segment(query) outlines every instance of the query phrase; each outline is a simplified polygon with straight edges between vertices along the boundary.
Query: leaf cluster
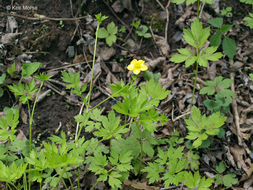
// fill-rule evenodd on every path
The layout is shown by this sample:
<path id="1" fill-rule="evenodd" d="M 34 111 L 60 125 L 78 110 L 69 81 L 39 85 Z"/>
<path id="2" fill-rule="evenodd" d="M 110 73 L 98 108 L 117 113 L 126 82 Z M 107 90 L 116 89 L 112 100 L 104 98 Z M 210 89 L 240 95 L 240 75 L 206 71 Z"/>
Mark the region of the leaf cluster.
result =
<path id="1" fill-rule="evenodd" d="M 221 43 L 222 37 L 223 35 L 224 37 L 224 38 L 222 42 L 222 46 L 223 50 L 227 56 L 231 59 L 233 59 L 233 58 L 236 53 L 236 44 L 234 40 L 224 35 L 234 26 L 232 25 L 223 25 L 223 18 L 216 18 L 208 20 L 208 23 L 212 25 L 213 27 L 217 28 L 215 33 L 211 36 L 210 41 L 211 46 L 214 46 L 219 47 Z"/>
<path id="2" fill-rule="evenodd" d="M 247 22 L 247 26 L 251 28 L 252 30 L 253 28 L 253 13 L 249 13 L 249 15 L 243 19 L 243 20 Z"/>
<path id="3" fill-rule="evenodd" d="M 215 93 L 215 100 L 213 100 L 209 99 L 204 101 L 204 105 L 212 112 L 222 111 L 220 112 L 225 113 L 228 111 L 229 107 L 229 106 L 232 102 L 232 100 L 235 96 L 234 92 L 233 92 L 229 89 L 231 85 L 234 82 L 230 79 L 223 79 L 222 75 L 218 77 L 216 77 L 214 81 L 210 81 L 210 80 L 204 82 L 204 84 L 207 86 L 200 90 L 200 94 L 214 95 Z"/>
<path id="4" fill-rule="evenodd" d="M 129 171 L 133 168 L 131 164 L 131 161 L 133 157 L 131 153 L 131 151 L 123 150 L 114 149 L 113 145 L 111 148 L 110 155 L 108 157 L 105 155 L 100 151 L 96 150 L 93 156 L 89 156 L 86 160 L 85 163 L 89 164 L 89 170 L 93 172 L 97 175 L 99 175 L 98 179 L 96 180 L 100 181 L 104 181 L 102 182 L 108 181 L 109 185 L 114 189 L 118 189 L 121 188 L 122 182 L 126 179 L 127 179 L 129 175 Z"/>
<path id="5" fill-rule="evenodd" d="M 218 134 L 222 125 L 224 125 L 226 118 L 225 116 L 221 116 L 219 112 L 214 113 L 208 117 L 205 116 L 207 115 L 201 115 L 200 110 L 196 107 L 194 106 L 192 110 L 191 117 L 191 119 L 185 119 L 186 125 L 188 126 L 186 126 L 189 132 L 186 138 L 194 141 L 193 143 L 193 147 L 196 148 L 200 147 L 203 141 L 207 139 L 209 135 L 213 136 Z"/>
<path id="6" fill-rule="evenodd" d="M 118 27 L 114 24 L 116 23 L 112 22 L 108 24 L 106 28 L 103 27 L 99 29 L 97 33 L 97 37 L 100 38 L 105 39 L 108 46 L 109 44 L 110 48 L 114 42 L 115 43 L 117 39 L 116 33 L 117 35 L 118 31 Z"/>
<path id="7" fill-rule="evenodd" d="M 232 187 L 234 185 L 238 183 L 238 179 L 236 178 L 236 174 L 230 173 L 223 175 L 223 174 L 227 168 L 226 167 L 224 163 L 222 162 L 221 162 L 216 166 L 216 170 L 218 173 L 215 178 L 216 185 L 217 183 L 218 185 L 222 184 L 226 187 Z"/>
<path id="8" fill-rule="evenodd" d="M 14 141 L 16 137 L 15 132 L 16 134 L 16 128 L 19 123 L 19 110 L 16 108 L 5 108 L 4 111 L 4 116 L 1 117 L 0 122 L 0 139 L 1 141 L 6 140 Z"/>
<path id="9" fill-rule="evenodd" d="M 207 67 L 208 65 L 208 61 L 215 61 L 220 60 L 218 59 L 222 57 L 222 53 L 216 51 L 218 47 L 211 47 L 203 48 L 203 46 L 207 40 L 210 35 L 210 29 L 209 27 L 205 28 L 203 28 L 202 23 L 197 19 L 195 19 L 193 23 L 191 25 L 191 30 L 185 29 L 184 30 L 184 34 L 183 36 L 185 41 L 190 45 L 196 49 L 196 52 L 191 49 L 187 48 L 184 48 L 178 49 L 179 54 L 176 54 L 171 57 L 170 60 L 171 61 L 175 63 L 180 63 L 185 62 L 185 66 L 188 67 L 192 65 L 196 62 L 201 66 Z"/>
<path id="10" fill-rule="evenodd" d="M 62 71 L 62 80 L 67 83 L 69 83 L 66 85 L 66 89 L 71 89 L 71 92 L 76 95 L 80 97 L 84 101 L 82 102 L 86 102 L 86 99 L 84 95 L 83 94 L 85 91 L 87 87 L 87 84 L 81 84 L 80 79 L 80 72 L 76 73 L 74 73 L 70 71 L 68 72 Z"/>
<path id="11" fill-rule="evenodd" d="M 154 80 L 150 80 L 146 82 L 146 84 L 141 86 L 139 93 L 136 87 L 132 86 L 121 91 L 117 96 L 121 96 L 123 97 L 123 101 L 117 101 L 117 104 L 113 106 L 113 108 L 116 112 L 135 118 L 139 116 L 140 114 L 144 114 L 140 117 L 145 117 L 145 111 L 147 115 L 150 111 L 150 109 L 157 106 L 161 100 L 165 99 L 170 92 L 169 90 L 163 89 L 160 83 L 156 83 Z M 122 81 L 121 84 L 117 85 L 111 85 L 111 88 L 113 91 L 121 89 L 125 87 L 124 83 Z M 146 119 L 148 119 L 147 116 Z"/>

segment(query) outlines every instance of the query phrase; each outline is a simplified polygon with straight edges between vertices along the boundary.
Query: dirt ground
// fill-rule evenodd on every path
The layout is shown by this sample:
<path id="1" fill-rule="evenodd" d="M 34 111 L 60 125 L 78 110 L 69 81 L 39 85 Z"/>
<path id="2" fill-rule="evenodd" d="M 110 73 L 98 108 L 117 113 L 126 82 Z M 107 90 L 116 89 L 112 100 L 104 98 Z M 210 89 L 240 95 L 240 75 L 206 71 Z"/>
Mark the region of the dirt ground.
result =
<path id="1" fill-rule="evenodd" d="M 183 5 L 170 4 L 168 8 L 169 18 L 163 8 L 167 5 L 167 0 L 159 0 L 163 7 L 153 0 L 145 1 L 132 1 L 131 5 L 122 6 L 122 11 L 116 12 L 117 7 L 112 6 L 112 2 L 108 0 L 82 0 L 82 13 L 79 12 L 78 1 L 54 0 L 23 0 L 13 1 L 0 0 L 0 37 L 8 33 L 6 25 L 8 16 L 11 12 L 17 14 L 13 18 L 16 24 L 14 33 L 18 33 L 13 39 L 3 45 L 4 51 L 0 52 L 1 73 L 5 72 L 7 68 L 15 61 L 17 66 L 14 77 L 7 79 L 7 85 L 19 81 L 21 65 L 26 61 L 39 62 L 43 65 L 38 72 L 45 72 L 54 76 L 45 85 L 41 91 L 45 94 L 37 105 L 35 113 L 35 125 L 33 135 L 37 146 L 51 135 L 59 135 L 59 131 L 64 130 L 69 137 L 74 137 L 76 124 L 73 117 L 78 114 L 80 109 L 80 101 L 66 89 L 61 77 L 61 71 L 71 71 L 80 72 L 82 80 L 89 82 L 87 76 L 90 71 L 94 45 L 92 43 L 95 31 L 94 15 L 100 12 L 108 17 L 102 25 L 103 27 L 112 21 L 119 27 L 125 25 L 126 31 L 109 50 L 105 43 L 105 40 L 99 39 L 97 61 L 100 65 L 98 71 L 95 75 L 95 81 L 91 99 L 91 105 L 95 105 L 110 95 L 109 84 L 113 82 L 118 82 L 122 79 L 127 83 L 130 79 L 130 72 L 127 72 L 126 67 L 133 58 L 144 59 L 150 67 L 150 71 L 161 74 L 160 81 L 165 88 L 171 90 L 171 94 L 159 105 L 159 110 L 172 120 L 156 135 L 169 136 L 170 132 L 177 129 L 183 137 L 187 134 L 183 118 L 175 119 L 185 113 L 189 109 L 193 85 L 194 67 L 185 68 L 184 64 L 176 64 L 169 61 L 170 57 L 177 52 L 176 49 L 185 47 L 186 43 L 182 39 L 183 28 L 189 28 L 190 24 L 196 15 L 196 6 L 192 5 L 187 8 Z M 253 83 L 249 81 L 248 73 L 253 73 L 253 31 L 244 25 L 243 19 L 253 8 L 234 0 L 230 1 L 220 0 L 220 10 L 231 5 L 233 13 L 231 17 L 223 17 L 226 24 L 234 24 L 233 28 L 228 35 L 237 43 L 237 52 L 232 64 L 226 56 L 216 63 L 210 64 L 208 68 L 200 68 L 197 88 L 195 105 L 204 112 L 209 113 L 203 104 L 204 96 L 199 96 L 199 90 L 201 86 L 201 81 L 208 80 L 220 75 L 226 78 L 234 78 L 234 90 L 237 96 L 236 105 L 231 105 L 230 110 L 227 114 L 228 119 L 225 128 L 227 132 L 226 136 L 222 141 L 217 139 L 213 145 L 207 149 L 200 150 L 201 159 L 200 172 L 207 172 L 211 170 L 211 166 L 206 163 L 204 158 L 208 155 L 213 164 L 219 160 L 228 160 L 225 151 L 225 147 L 231 152 L 232 158 L 236 164 L 229 169 L 236 174 L 241 182 L 233 189 L 245 189 L 245 183 L 250 184 L 248 189 L 253 186 L 253 180 L 252 175 L 245 178 L 246 170 L 249 170 L 249 165 L 252 161 L 249 155 L 253 149 L 252 137 L 253 115 Z M 151 39 L 137 38 L 133 31 L 132 22 L 139 19 L 154 31 Z M 4 94 L 0 99 L 0 112 L 6 106 L 10 107 L 19 104 L 14 95 L 4 86 Z M 22 121 L 19 127 L 27 138 L 29 134 L 27 120 L 27 106 L 19 105 L 22 115 Z M 208 19 L 218 16 L 212 7 L 205 5 L 202 12 L 202 19 L 205 24 Z M 82 183 L 82 189 L 89 189 L 95 177 L 89 173 L 83 176 Z M 116 100 L 110 100 L 100 106 L 104 113 L 109 112 Z M 239 113 L 240 134 L 236 129 L 236 121 L 234 109 Z M 35 14 L 50 18 L 47 20 L 36 19 Z M 164 43 L 158 42 L 159 37 L 163 41 L 167 38 L 168 46 L 164 47 Z M 236 157 L 233 153 L 239 151 L 241 155 Z M 136 189 L 127 185 L 124 189 Z M 144 81 L 141 74 L 139 84 Z M 23 6 L 27 6 L 29 10 L 24 10 Z M 238 146 L 238 141 L 242 141 L 242 145 Z M 145 179 L 132 179 L 134 180 L 145 181 Z M 105 186 L 101 185 L 100 189 L 105 189 Z M 71 20 L 66 18 L 77 18 Z"/>

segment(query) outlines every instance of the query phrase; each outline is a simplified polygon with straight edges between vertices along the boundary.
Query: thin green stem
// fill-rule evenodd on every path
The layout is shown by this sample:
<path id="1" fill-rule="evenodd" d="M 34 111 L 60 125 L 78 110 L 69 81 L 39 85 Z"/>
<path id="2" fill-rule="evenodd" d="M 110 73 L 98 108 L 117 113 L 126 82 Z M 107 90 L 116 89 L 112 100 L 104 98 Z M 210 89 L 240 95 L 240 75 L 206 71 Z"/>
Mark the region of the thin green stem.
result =
<path id="1" fill-rule="evenodd" d="M 95 188 L 98 183 L 98 181 L 96 181 L 96 182 L 92 187 L 90 190 L 93 190 Z"/>
<path id="2" fill-rule="evenodd" d="M 77 182 L 78 190 L 80 190 L 80 170 L 78 168 L 77 174 L 78 178 Z"/>
<path id="3" fill-rule="evenodd" d="M 42 87 L 44 83 L 45 82 L 41 82 L 39 89 L 36 95 L 35 101 L 34 102 L 31 114 L 29 120 L 29 129 L 30 131 L 29 134 L 30 132 L 29 136 L 30 134 L 29 139 L 29 149 L 31 153 L 32 136 L 32 126 L 34 113 L 38 97 L 40 93 Z"/>
<path id="4" fill-rule="evenodd" d="M 86 110 L 87 113 L 88 111 L 91 97 L 92 87 L 93 81 L 94 69 L 96 54 L 97 43 L 98 39 L 97 41 L 98 37 L 98 32 L 100 24 L 99 22 L 97 25 L 96 33 L 95 42 L 93 55 L 92 68 L 91 74 L 90 85 L 88 96 L 88 100 Z"/>
<path id="5" fill-rule="evenodd" d="M 196 62 L 196 69 L 194 70 L 195 74 L 194 85 L 192 95 L 191 103 L 190 108 L 190 112 L 192 109 L 194 98 L 196 87 L 198 72 L 198 62 Z M 197 49 L 197 58 L 199 55 L 199 49 Z"/>
<path id="6" fill-rule="evenodd" d="M 7 183 L 8 188 L 11 190 L 12 190 L 11 185 L 10 187 L 9 183 Z"/>
<path id="7" fill-rule="evenodd" d="M 91 111 L 99 106 L 114 96 L 122 91 L 132 83 L 132 80 L 131 82 L 119 90 L 108 97 L 96 105 L 92 108 L 91 108 L 90 112 Z"/>
<path id="8" fill-rule="evenodd" d="M 62 178 L 62 177 L 64 174 L 66 170 L 66 167 L 64 167 L 63 170 L 60 175 L 57 182 L 58 186 L 60 182 L 60 181 Z M 53 190 L 55 189 L 54 187 Z"/>

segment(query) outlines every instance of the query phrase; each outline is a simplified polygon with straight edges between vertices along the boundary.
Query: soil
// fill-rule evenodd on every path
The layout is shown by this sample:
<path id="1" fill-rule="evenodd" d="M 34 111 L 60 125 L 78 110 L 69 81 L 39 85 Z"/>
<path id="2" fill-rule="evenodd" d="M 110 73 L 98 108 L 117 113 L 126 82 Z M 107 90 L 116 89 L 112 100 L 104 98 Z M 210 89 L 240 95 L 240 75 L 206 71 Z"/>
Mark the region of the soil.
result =
<path id="1" fill-rule="evenodd" d="M 179 65 L 169 62 L 171 55 L 176 53 L 176 49 L 185 47 L 185 43 L 182 39 L 182 28 L 189 28 L 190 24 L 196 13 L 196 6 L 192 6 L 191 13 L 179 24 L 175 24 L 181 16 L 185 13 L 186 7 L 176 5 L 171 3 L 168 9 L 170 13 L 167 32 L 169 48 L 168 54 L 162 54 L 159 46 L 155 43 L 153 38 L 147 39 L 136 39 L 131 25 L 132 21 L 140 19 L 143 24 L 154 26 L 153 31 L 156 35 L 164 37 L 166 20 L 166 14 L 156 1 L 148 0 L 142 4 L 138 1 L 132 1 L 131 7 L 127 7 L 121 12 L 115 13 L 110 0 L 84 0 L 81 15 L 79 12 L 78 1 L 72 1 L 58 0 L 28 0 L 10 1 L 0 0 L 0 13 L 8 14 L 13 12 L 24 17 L 15 17 L 20 35 L 11 43 L 5 44 L 6 54 L 0 61 L 3 65 L 0 74 L 15 61 L 17 66 L 15 76 L 8 79 L 7 84 L 17 83 L 20 78 L 20 67 L 26 61 L 41 62 L 42 66 L 38 72 L 46 72 L 53 75 L 52 81 L 43 87 L 42 92 L 50 91 L 37 105 L 35 110 L 33 134 L 38 146 L 41 141 L 46 141 L 50 135 L 59 135 L 61 130 L 65 131 L 69 137 L 74 138 L 76 124 L 74 118 L 80 111 L 79 100 L 65 88 L 61 81 L 61 71 L 67 70 L 80 71 L 83 80 L 90 72 L 93 45 L 77 45 L 78 41 L 86 35 L 94 37 L 95 27 L 94 22 L 84 19 L 68 21 L 63 19 L 90 15 L 94 18 L 94 14 L 101 13 L 109 18 L 101 25 L 104 26 L 113 21 L 117 26 L 121 26 L 123 21 L 128 31 L 113 46 L 115 53 L 101 66 L 102 71 L 97 77 L 91 99 L 91 105 L 95 105 L 107 97 L 109 92 L 104 89 L 109 89 L 109 83 L 122 79 L 127 82 L 130 78 L 125 68 L 133 58 L 138 58 L 154 60 L 159 57 L 165 58 L 151 72 L 161 72 L 161 79 L 165 80 L 173 94 L 170 100 L 162 102 L 159 109 L 170 118 L 182 115 L 189 106 L 187 95 L 192 93 L 193 84 L 192 80 L 194 67 L 185 68 L 183 64 Z M 252 63 L 253 59 L 252 53 L 245 56 L 245 52 L 252 46 L 253 32 L 241 22 L 252 8 L 237 1 L 228 1 L 220 0 L 221 9 L 231 5 L 233 17 L 224 17 L 224 23 L 235 25 L 233 31 L 228 35 L 236 41 L 238 49 L 234 61 L 244 63 L 235 72 L 235 89 L 239 102 L 239 112 L 252 105 L 252 82 L 245 82 L 249 72 L 253 73 Z M 0 99 L 0 112 L 6 106 L 13 106 L 18 105 L 18 101 L 8 89 L 4 86 L 4 94 Z M 182 127 L 183 121 L 179 120 L 171 122 L 162 130 L 157 133 L 163 135 L 176 129 L 185 137 L 186 129 Z M 227 78 L 231 77 L 230 73 L 229 60 L 225 57 L 222 63 L 218 63 L 215 71 L 217 76 L 221 75 Z M 82 180 L 82 189 L 90 189 L 94 175 L 86 174 Z M 214 155 L 220 149 L 222 141 L 217 140 L 216 144 L 207 151 L 203 150 L 202 155 Z M 7 16 L 1 15 L 0 20 L 0 35 L 6 33 Z M 30 20 L 36 14 L 52 18 L 62 18 L 63 23 L 53 20 Z M 211 7 L 206 5 L 203 10 L 203 17 L 208 16 L 214 17 L 218 15 Z M 207 68 L 200 68 L 199 75 L 200 80 L 210 80 Z M 100 106 L 104 113 L 110 110 L 116 100 L 110 100 Z M 29 134 L 28 125 L 22 120 L 20 124 L 20 128 L 28 139 Z M 196 104 L 202 111 L 207 111 L 202 102 L 205 98 L 198 96 Z M 233 146 L 238 143 L 236 134 L 232 133 L 228 145 Z M 130 38 L 134 40 L 135 50 L 131 49 L 124 41 Z M 251 135 L 247 140 L 243 139 L 248 149 L 253 150 Z M 31 6 L 36 10 L 17 10 L 13 7 L 22 7 L 26 5 Z M 208 171 L 208 166 L 202 160 L 200 172 Z M 70 46 L 74 47 L 74 57 L 68 56 L 68 50 Z M 232 107 L 228 116 L 234 126 Z M 106 47 L 104 40 L 99 40 L 99 48 Z M 28 114 L 26 105 L 19 105 L 23 109 L 25 114 Z M 114 70 L 114 63 L 118 63 L 121 70 Z M 167 5 L 167 0 L 159 0 L 163 6 Z M 32 55 L 30 59 L 22 57 L 21 54 Z M 243 181 L 236 186 L 243 188 Z M 252 118 L 252 113 L 248 113 L 247 118 Z M 124 189 L 135 189 L 127 185 Z M 6 9 L 13 3 L 10 11 Z M 107 189 L 102 184 L 100 189 Z M 136 180 L 145 181 L 145 179 L 133 179 Z M 243 169 L 233 168 L 238 171 Z M 228 125 L 226 130 L 230 131 Z M 141 78 L 139 83 L 143 82 Z"/>

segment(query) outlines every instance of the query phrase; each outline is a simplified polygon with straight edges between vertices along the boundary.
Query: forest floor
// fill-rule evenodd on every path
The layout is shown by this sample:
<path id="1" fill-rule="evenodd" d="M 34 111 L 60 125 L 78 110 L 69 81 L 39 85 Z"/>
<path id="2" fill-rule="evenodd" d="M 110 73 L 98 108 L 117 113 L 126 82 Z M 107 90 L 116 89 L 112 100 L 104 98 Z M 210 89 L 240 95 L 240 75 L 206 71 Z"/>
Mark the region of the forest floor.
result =
<path id="1" fill-rule="evenodd" d="M 80 110 L 80 101 L 65 88 L 65 84 L 61 78 L 61 71 L 67 71 L 80 72 L 83 82 L 89 83 L 93 53 L 96 25 L 95 14 L 101 13 L 109 17 L 103 22 L 102 27 L 113 21 L 119 29 L 126 30 L 126 32 L 118 32 L 116 42 L 110 47 L 106 44 L 104 39 L 99 39 L 96 61 L 95 78 L 91 99 L 91 106 L 96 105 L 111 94 L 108 84 L 119 83 L 121 79 L 126 83 L 130 81 L 131 72 L 125 69 L 133 59 L 143 59 L 149 67 L 149 71 L 160 74 L 159 80 L 163 87 L 171 91 L 170 95 L 160 103 L 158 110 L 171 120 L 164 126 L 158 128 L 156 135 L 169 138 L 173 131 L 178 131 L 181 137 L 185 137 L 187 133 L 183 116 L 189 111 L 193 88 L 194 70 L 193 66 L 187 68 L 182 64 L 176 64 L 169 61 L 172 55 L 177 53 L 177 49 L 185 47 L 186 43 L 183 39 L 183 28 L 189 28 L 196 15 L 196 6 L 177 5 L 172 3 L 167 7 L 167 0 L 153 1 L 134 1 L 130 4 L 116 5 L 107 0 L 83 1 L 81 14 L 80 14 L 77 1 L 45 0 L 28 0 L 10 1 L 0 0 L 0 52 L 0 74 L 5 72 L 15 61 L 16 67 L 14 77 L 7 76 L 3 95 L 0 99 L 0 112 L 6 106 L 10 107 L 19 105 L 21 116 L 21 120 L 18 128 L 24 139 L 28 138 L 29 134 L 27 106 L 18 103 L 18 99 L 8 90 L 7 85 L 18 82 L 20 78 L 20 70 L 24 62 L 39 62 L 43 64 L 38 73 L 45 72 L 53 76 L 45 85 L 42 90 L 42 94 L 35 111 L 33 132 L 34 142 L 38 146 L 51 135 L 58 135 L 62 129 L 69 138 L 74 138 L 76 123 L 74 117 Z M 199 171 L 206 175 L 214 173 L 216 165 L 221 161 L 225 163 L 230 173 L 235 173 L 239 182 L 231 189 L 252 189 L 253 185 L 252 167 L 253 133 L 253 81 L 249 81 L 249 74 L 253 72 L 253 31 L 248 28 L 243 20 L 248 14 L 252 8 L 237 1 L 230 1 L 220 0 L 219 6 L 220 10 L 232 7 L 231 15 L 222 16 L 225 24 L 233 24 L 232 29 L 226 34 L 236 42 L 237 47 L 236 54 L 232 60 L 224 56 L 217 62 L 209 63 L 208 68 L 200 67 L 197 83 L 194 105 L 198 107 L 202 113 L 211 114 L 202 102 L 208 97 L 198 93 L 203 86 L 203 81 L 212 80 L 217 76 L 233 79 L 232 90 L 237 95 L 226 114 L 227 120 L 223 127 L 226 132 L 222 139 L 214 138 L 209 148 L 199 149 L 200 161 Z M 201 12 L 201 20 L 206 28 L 208 19 L 221 16 L 212 7 L 206 4 Z M 139 20 L 148 27 L 151 38 L 144 38 L 135 34 L 135 30 L 131 23 Z M 133 179 L 134 183 L 125 184 L 123 189 L 152 189 L 153 186 L 148 186 L 147 179 Z M 84 189 L 90 189 L 96 179 L 94 175 L 87 173 L 81 180 Z M 104 113 L 110 111 L 115 103 L 114 99 L 110 100 L 100 106 Z M 142 72 L 138 77 L 137 81 L 140 85 L 144 81 Z M 48 17 L 42 20 L 38 19 L 38 15 Z M 107 188 L 103 185 L 100 189 Z M 15 16 L 9 16 L 12 12 Z M 11 33 L 15 34 L 7 37 Z M 222 51 L 221 47 L 217 50 Z"/>

